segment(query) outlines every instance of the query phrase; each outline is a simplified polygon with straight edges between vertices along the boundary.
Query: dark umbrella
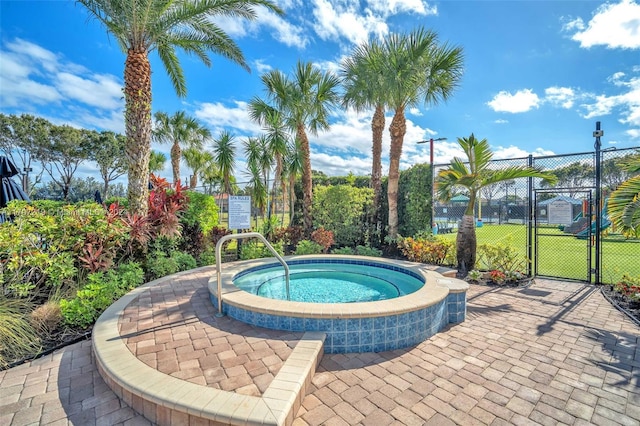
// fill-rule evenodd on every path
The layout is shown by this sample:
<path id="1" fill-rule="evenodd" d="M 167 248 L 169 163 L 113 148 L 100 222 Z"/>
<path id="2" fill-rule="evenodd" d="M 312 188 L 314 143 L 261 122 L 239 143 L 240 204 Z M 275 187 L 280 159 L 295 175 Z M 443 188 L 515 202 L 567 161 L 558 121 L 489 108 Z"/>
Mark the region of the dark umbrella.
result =
<path id="1" fill-rule="evenodd" d="M 4 156 L 0 156 L 0 177 L 11 177 L 19 174 L 19 170 L 17 168 L 8 157 Z"/>
<path id="2" fill-rule="evenodd" d="M 0 175 L 1 179 L 0 190 L 0 208 L 4 208 L 11 200 L 19 200 L 30 201 L 28 195 L 23 191 L 21 187 L 10 178 L 20 173 L 17 168 L 11 161 L 11 160 L 4 156 L 0 156 Z"/>

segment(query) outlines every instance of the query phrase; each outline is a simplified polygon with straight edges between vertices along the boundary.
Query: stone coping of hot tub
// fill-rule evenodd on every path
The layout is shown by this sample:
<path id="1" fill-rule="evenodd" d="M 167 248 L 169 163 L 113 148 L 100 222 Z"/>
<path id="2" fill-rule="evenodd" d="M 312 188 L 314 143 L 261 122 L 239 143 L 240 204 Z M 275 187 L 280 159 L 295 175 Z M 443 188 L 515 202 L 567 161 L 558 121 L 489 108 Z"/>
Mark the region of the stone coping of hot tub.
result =
<path id="1" fill-rule="evenodd" d="M 110 388 L 122 399 L 143 415 L 149 410 L 162 410 L 165 418 L 171 419 L 174 412 L 188 415 L 191 423 L 215 425 L 225 424 L 240 425 L 290 425 L 306 393 L 323 353 L 325 332 L 305 332 L 261 398 L 221 390 L 185 381 L 160 372 L 141 361 L 128 349 L 118 327 L 119 319 L 128 305 L 150 286 L 159 285 L 178 276 L 192 273 L 204 267 L 158 279 L 131 291 L 108 308 L 96 322 L 92 335 L 92 349 L 99 372 Z"/>
<path id="2" fill-rule="evenodd" d="M 306 318 L 364 318 L 374 316 L 385 316 L 396 315 L 435 305 L 445 299 L 449 293 L 457 293 L 466 292 L 469 287 L 467 283 L 462 280 L 443 275 L 430 269 L 428 265 L 400 260 L 361 256 L 333 255 L 324 255 L 287 256 L 284 261 L 308 261 L 332 259 L 338 261 L 355 261 L 359 264 L 382 264 L 392 268 L 398 267 L 407 270 L 424 278 L 426 284 L 415 292 L 396 298 L 381 301 L 345 303 L 315 303 L 268 299 L 269 303 L 265 303 L 265 298 L 240 289 L 233 284 L 233 278 L 243 270 L 269 265 L 279 266 L 279 262 L 273 258 L 266 258 L 235 262 L 222 264 L 221 270 L 223 302 L 250 311 L 280 316 L 289 316 L 293 315 Z M 213 275 L 209 282 L 209 291 L 217 299 L 217 276 Z"/>

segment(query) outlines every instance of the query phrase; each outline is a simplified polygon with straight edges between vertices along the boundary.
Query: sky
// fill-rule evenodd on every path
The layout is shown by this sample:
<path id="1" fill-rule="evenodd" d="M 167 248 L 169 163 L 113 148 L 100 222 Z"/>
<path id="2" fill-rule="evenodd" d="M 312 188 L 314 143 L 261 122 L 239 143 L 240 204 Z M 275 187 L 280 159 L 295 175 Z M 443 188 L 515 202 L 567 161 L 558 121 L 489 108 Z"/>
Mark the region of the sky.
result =
<path id="1" fill-rule="evenodd" d="M 242 140 L 261 133 L 260 127 L 248 118 L 247 103 L 255 96 L 266 96 L 259 76 L 274 68 L 290 75 L 297 61 L 309 61 L 324 71 L 338 72 L 340 63 L 358 44 L 393 33 L 406 33 L 419 26 L 436 31 L 440 42 L 462 47 L 464 54 L 464 72 L 460 85 L 446 104 L 420 105 L 408 110 L 401 169 L 429 161 L 429 145 L 415 142 L 432 138 L 447 138 L 434 143 L 436 165 L 462 155 L 455 140 L 471 135 L 488 140 L 498 159 L 593 151 L 595 123 L 600 120 L 604 131 L 603 148 L 640 147 L 640 1 L 516 1 L 326 0 L 275 0 L 285 12 L 283 18 L 260 8 L 256 22 L 222 18 L 215 21 L 241 47 L 251 72 L 215 54 L 210 69 L 194 57 L 179 54 L 187 83 L 188 96 L 179 99 L 156 53 L 151 52 L 153 111 L 185 111 L 211 130 L 215 139 L 224 129 L 235 135 L 238 148 L 237 180 L 243 182 Z M 0 0 L 0 112 L 6 114 L 34 114 L 57 124 L 124 133 L 123 73 L 125 56 L 112 36 L 79 4 L 71 0 L 45 1 Z M 330 175 L 369 175 L 371 167 L 371 111 L 358 112 L 338 108 L 330 114 L 331 130 L 310 137 L 312 168 Z M 388 168 L 389 133 L 384 131 L 383 170 Z M 94 173 L 93 165 L 85 163 L 78 175 Z M 153 144 L 152 148 L 169 154 L 170 146 Z M 169 161 L 161 176 L 171 177 Z M 387 111 L 387 127 L 393 114 Z M 183 165 L 182 176 L 190 171 Z"/>

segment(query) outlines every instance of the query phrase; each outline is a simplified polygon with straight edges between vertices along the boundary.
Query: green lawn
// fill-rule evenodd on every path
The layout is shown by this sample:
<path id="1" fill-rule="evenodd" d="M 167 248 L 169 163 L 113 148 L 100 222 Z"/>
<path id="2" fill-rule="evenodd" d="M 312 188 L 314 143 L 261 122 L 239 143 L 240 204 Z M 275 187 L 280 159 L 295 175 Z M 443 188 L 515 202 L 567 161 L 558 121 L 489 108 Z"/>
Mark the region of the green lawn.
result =
<path id="1" fill-rule="evenodd" d="M 588 242 L 565 234 L 556 228 L 540 228 L 538 239 L 539 248 L 538 275 L 554 276 L 573 279 L 586 280 L 588 268 L 587 264 Z M 640 276 L 640 240 L 626 240 L 618 235 L 612 234 L 603 236 L 602 263 L 602 282 L 615 282 L 625 273 L 635 276 Z M 504 243 L 509 241 L 522 255 L 526 257 L 526 226 L 513 224 L 491 225 L 486 225 L 476 229 L 478 245 L 486 243 Z M 443 238 L 455 240 L 456 233 L 439 235 Z M 595 253 L 591 256 L 595 262 Z"/>

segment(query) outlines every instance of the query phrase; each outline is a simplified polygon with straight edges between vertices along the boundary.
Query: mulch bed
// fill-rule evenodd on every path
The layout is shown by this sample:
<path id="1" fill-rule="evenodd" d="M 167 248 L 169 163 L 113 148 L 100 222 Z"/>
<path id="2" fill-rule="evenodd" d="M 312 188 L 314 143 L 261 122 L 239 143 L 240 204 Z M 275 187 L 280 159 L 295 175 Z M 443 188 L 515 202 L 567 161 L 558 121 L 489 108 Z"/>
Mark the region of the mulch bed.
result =
<path id="1" fill-rule="evenodd" d="M 602 294 L 618 309 L 624 313 L 634 321 L 640 327 L 640 302 L 633 302 L 623 294 L 617 292 L 609 285 L 602 285 L 601 290 Z"/>

